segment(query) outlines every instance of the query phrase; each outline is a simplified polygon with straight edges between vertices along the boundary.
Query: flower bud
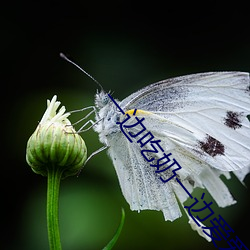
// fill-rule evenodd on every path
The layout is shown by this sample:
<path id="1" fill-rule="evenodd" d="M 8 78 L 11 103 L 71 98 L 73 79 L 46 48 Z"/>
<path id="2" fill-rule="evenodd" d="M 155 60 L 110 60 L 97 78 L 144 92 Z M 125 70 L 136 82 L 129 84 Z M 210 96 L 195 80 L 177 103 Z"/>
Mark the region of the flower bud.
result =
<path id="1" fill-rule="evenodd" d="M 71 113 L 65 113 L 66 110 L 64 106 L 56 113 L 56 112 L 61 102 L 56 101 L 57 96 L 54 96 L 51 101 L 47 100 L 47 109 L 44 114 L 41 121 L 34 132 L 29 139 L 27 144 L 26 159 L 27 162 L 31 167 L 34 172 L 42 175 L 46 177 L 50 168 L 59 168 L 56 170 L 62 171 L 62 177 L 65 177 L 77 174 L 83 165 L 87 157 L 87 150 L 84 142 L 80 135 L 76 133 L 70 122 L 67 118 Z"/>

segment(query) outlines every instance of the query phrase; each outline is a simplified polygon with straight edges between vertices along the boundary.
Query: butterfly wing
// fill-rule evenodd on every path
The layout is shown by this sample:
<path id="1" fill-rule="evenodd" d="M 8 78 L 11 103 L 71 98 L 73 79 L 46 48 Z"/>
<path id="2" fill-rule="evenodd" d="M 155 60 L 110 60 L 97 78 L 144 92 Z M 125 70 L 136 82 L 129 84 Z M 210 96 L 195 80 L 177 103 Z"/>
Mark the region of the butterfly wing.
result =
<path id="1" fill-rule="evenodd" d="M 170 171 L 165 172 L 162 174 L 157 174 L 147 161 L 143 157 L 141 153 L 142 148 L 135 141 L 129 142 L 122 132 L 109 134 L 107 138 L 110 145 L 108 152 L 113 162 L 124 197 L 130 205 L 131 210 L 136 210 L 138 211 L 147 209 L 154 210 L 162 210 L 165 220 L 173 221 L 182 215 L 176 197 L 183 203 L 189 196 L 180 186 L 178 182 L 174 179 L 164 184 L 160 179 L 160 175 L 164 178 L 171 174 Z M 152 134 L 154 134 L 154 140 L 161 138 L 161 145 L 165 150 L 166 154 L 173 152 L 173 157 L 178 160 L 181 166 L 186 166 L 178 172 L 178 177 L 187 190 L 191 193 L 195 187 L 207 188 L 219 206 L 224 207 L 233 204 L 235 202 L 228 189 L 218 176 L 221 174 L 218 170 L 210 168 L 208 164 L 191 156 L 189 152 L 185 151 L 182 147 L 176 146 L 168 136 L 160 131 L 161 129 L 160 124 L 165 127 L 164 123 L 157 119 L 158 127 L 152 130 Z M 146 119 L 144 124 L 147 128 L 153 120 L 158 118 L 150 116 Z M 125 131 L 134 134 L 139 132 L 137 126 Z M 147 144 L 143 149 L 151 150 Z M 159 152 L 155 157 L 160 158 Z M 188 135 L 182 134 L 181 136 L 185 137 Z M 132 120 L 129 124 L 136 122 Z"/>
<path id="2" fill-rule="evenodd" d="M 249 172 L 250 134 L 249 122 L 246 117 L 250 112 L 249 79 L 247 73 L 233 72 L 212 73 L 198 74 L 175 78 L 159 82 L 148 86 L 129 96 L 120 103 L 120 107 L 125 111 L 137 109 L 136 117 L 140 118 L 145 117 L 143 124 L 154 136 L 156 140 L 161 140 L 161 146 L 166 154 L 171 153 L 172 160 L 176 159 L 183 169 L 177 171 L 180 181 L 191 194 L 195 187 L 207 188 L 219 206 L 224 207 L 235 202 L 228 189 L 219 176 L 223 173 L 227 178 L 231 177 L 227 171 L 234 171 L 237 177 L 242 181 L 245 175 Z M 139 210 L 150 209 L 163 211 L 165 219 L 172 221 L 181 216 L 181 213 L 176 198 L 183 202 L 188 198 L 187 194 L 174 179 L 166 183 L 162 182 L 159 177 L 168 177 L 169 171 L 156 173 L 154 168 L 143 158 L 140 145 L 134 140 L 131 144 L 120 130 L 119 132 L 105 134 L 109 147 L 108 151 L 116 170 L 123 194 L 132 210 Z M 138 133 L 138 127 L 131 127 L 128 131 L 134 134 Z M 143 149 L 150 149 L 150 142 Z M 157 153 L 156 159 L 162 157 Z M 149 111 L 144 112 L 139 110 Z"/>
<path id="3" fill-rule="evenodd" d="M 130 205 L 131 210 L 136 210 L 138 211 L 147 209 L 154 210 L 160 210 L 164 213 L 165 220 L 170 220 L 172 221 L 181 216 L 181 213 L 171 185 L 165 185 L 152 170 L 141 155 L 139 146 L 136 144 L 131 145 L 124 135 L 120 132 L 115 134 L 108 138 L 110 145 L 108 152 L 113 162 L 118 177 L 122 192 L 125 198 Z"/>
<path id="4" fill-rule="evenodd" d="M 236 72 L 212 72 L 208 73 L 197 74 L 174 78 L 156 83 L 148 86 L 138 91 L 122 101 L 120 105 L 124 110 L 137 109 L 146 110 L 153 114 L 145 115 L 146 119 L 151 115 L 156 115 L 160 118 L 151 119 L 152 121 L 147 128 L 149 130 L 155 130 L 156 122 L 162 118 L 166 125 L 161 127 L 160 133 L 164 133 L 177 145 L 188 151 L 196 158 L 200 159 L 213 167 L 223 171 L 232 171 L 250 167 L 249 157 L 250 153 L 250 124 L 246 116 L 250 113 L 250 92 L 249 77 L 248 73 Z M 242 175 L 238 170 L 238 174 L 242 179 Z M 186 134 L 186 137 L 181 136 L 182 133 Z"/>

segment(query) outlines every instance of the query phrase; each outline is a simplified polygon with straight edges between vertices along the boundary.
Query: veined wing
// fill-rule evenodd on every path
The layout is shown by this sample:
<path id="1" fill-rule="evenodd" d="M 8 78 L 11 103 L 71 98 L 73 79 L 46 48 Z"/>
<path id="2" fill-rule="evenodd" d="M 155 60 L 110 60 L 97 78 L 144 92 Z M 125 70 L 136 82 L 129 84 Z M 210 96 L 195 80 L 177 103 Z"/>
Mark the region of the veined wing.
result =
<path id="1" fill-rule="evenodd" d="M 130 206 L 131 210 L 143 210 L 147 209 L 154 210 L 160 210 L 164 213 L 165 220 L 170 220 L 172 221 L 181 216 L 181 213 L 176 199 L 176 195 L 182 204 L 189 196 L 180 186 L 174 178 L 165 184 L 160 178 L 166 179 L 173 174 L 172 169 L 159 173 L 155 172 L 156 168 L 151 166 L 162 156 L 162 152 L 154 154 L 149 152 L 149 158 L 156 158 L 149 163 L 142 155 L 142 149 L 152 150 L 149 144 L 142 148 L 137 142 L 137 137 L 131 144 L 127 138 L 120 132 L 108 135 L 109 147 L 108 152 L 114 164 L 119 181 L 123 194 Z M 151 127 L 152 132 L 155 136 L 154 140 L 162 139 L 161 145 L 164 149 L 166 154 L 173 153 L 170 160 L 177 159 L 183 168 L 178 173 L 178 177 L 181 181 L 187 190 L 191 193 L 195 187 L 207 188 L 219 206 L 224 207 L 233 204 L 235 202 L 228 189 L 219 176 L 221 174 L 219 170 L 213 169 L 206 163 L 197 158 L 193 157 L 188 151 L 173 142 L 164 132 L 166 130 L 159 130 L 161 122 L 158 120 L 158 126 Z M 140 131 L 137 126 L 132 128 L 126 129 L 126 133 L 136 134 Z M 143 124 L 148 127 L 154 115 L 150 115 Z M 189 139 L 189 133 L 182 134 L 183 138 Z M 136 119 L 131 119 L 130 125 L 134 123 Z M 161 125 L 165 126 L 164 121 Z M 162 168 L 166 168 L 165 164 Z"/>
<path id="2" fill-rule="evenodd" d="M 168 136 L 169 139 L 189 152 L 195 157 L 203 161 L 213 167 L 225 171 L 232 171 L 250 167 L 249 154 L 250 156 L 250 124 L 246 116 L 250 113 L 250 92 L 249 77 L 248 73 L 236 72 L 213 72 L 207 73 L 197 74 L 174 78 L 159 82 L 148 86 L 134 93 L 122 101 L 120 105 L 125 111 L 132 109 L 140 109 L 148 111 L 152 113 L 148 130 L 153 129 L 162 118 L 163 123 L 157 131 Z M 241 180 L 245 172 L 237 172 Z M 185 138 L 189 138 L 188 142 Z"/>

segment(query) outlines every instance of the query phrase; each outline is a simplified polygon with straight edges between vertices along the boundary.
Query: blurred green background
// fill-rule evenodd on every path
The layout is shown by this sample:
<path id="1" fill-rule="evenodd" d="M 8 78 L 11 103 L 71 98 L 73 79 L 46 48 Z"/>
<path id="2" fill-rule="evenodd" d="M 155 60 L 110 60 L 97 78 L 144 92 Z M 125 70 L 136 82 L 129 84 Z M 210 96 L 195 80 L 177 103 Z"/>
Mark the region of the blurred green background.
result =
<path id="1" fill-rule="evenodd" d="M 163 3 L 151 2 L 137 3 L 130 1 L 95 2 L 55 1 L 29 2 L 20 1 L 1 4 L 1 34 L 2 130 L 3 137 L 2 150 L 2 218 L 1 249 L 47 250 L 48 246 L 46 226 L 46 178 L 34 174 L 25 161 L 26 142 L 35 129 L 46 107 L 46 100 L 56 94 L 68 111 L 92 105 L 97 87 L 93 81 L 58 56 L 61 51 L 67 54 L 102 84 L 104 89 L 113 91 L 113 97 L 121 99 L 148 84 L 171 77 L 198 72 L 228 70 L 250 71 L 249 19 L 247 9 L 236 3 L 220 6 L 214 2 L 200 6 Z M 114 249 L 216 249 L 212 244 L 207 242 L 191 229 L 185 216 L 173 222 L 165 222 L 161 212 L 153 211 L 132 212 L 122 195 L 114 169 L 106 153 L 102 152 L 89 161 L 79 177 L 70 177 L 62 181 L 60 195 L 60 224 L 63 250 L 100 249 L 111 239 L 119 223 L 121 215 L 121 206 L 125 209 L 126 215 L 125 224 L 121 235 Z M 249 189 L 241 185 L 234 176 L 231 180 L 225 180 L 233 195 L 238 201 L 236 205 L 224 209 L 213 207 L 216 214 L 221 214 L 244 243 L 249 246 Z M 101 147 L 96 134 L 91 131 L 82 134 L 90 153 Z M 245 179 L 246 187 L 250 187 L 250 176 Z M 80 115 L 73 115 L 71 120 L 76 122 Z M 210 201 L 207 194 L 205 200 Z M 199 190 L 196 196 L 200 197 Z"/>

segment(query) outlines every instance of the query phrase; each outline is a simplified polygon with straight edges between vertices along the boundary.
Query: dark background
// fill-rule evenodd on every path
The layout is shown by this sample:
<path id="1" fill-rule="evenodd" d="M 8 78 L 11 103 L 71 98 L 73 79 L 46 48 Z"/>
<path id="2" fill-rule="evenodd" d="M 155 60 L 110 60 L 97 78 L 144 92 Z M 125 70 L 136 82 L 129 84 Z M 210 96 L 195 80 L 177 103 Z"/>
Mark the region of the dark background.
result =
<path id="1" fill-rule="evenodd" d="M 53 1 L 29 2 L 20 1 L 1 4 L 1 68 L 2 146 L 2 218 L 1 243 L 4 249 L 48 249 L 45 208 L 46 200 L 46 178 L 34 174 L 25 161 L 26 142 L 35 129 L 46 107 L 46 100 L 56 94 L 68 111 L 92 105 L 97 86 L 93 81 L 58 56 L 60 52 L 70 55 L 72 59 L 102 83 L 104 89 L 113 91 L 113 96 L 120 100 L 147 84 L 170 77 L 199 72 L 227 70 L 249 71 L 250 66 L 249 19 L 248 7 L 236 2 L 218 5 L 216 1 L 205 2 L 198 4 L 168 3 L 123 1 L 101 2 L 58 2 Z M 89 161 L 79 178 L 71 177 L 62 182 L 60 196 L 60 225 L 63 249 L 101 249 L 112 237 L 120 221 L 121 207 L 125 208 L 126 216 L 125 225 L 115 249 L 215 249 L 212 243 L 208 243 L 189 227 L 185 216 L 173 222 L 165 222 L 161 212 L 152 211 L 132 212 L 122 196 L 114 168 L 104 151 Z M 221 214 L 244 243 L 249 247 L 249 190 L 234 178 L 225 181 L 238 202 L 233 206 L 224 209 L 215 207 L 216 215 Z M 94 132 L 87 132 L 82 135 L 87 145 L 89 154 L 101 146 Z M 245 180 L 246 186 L 250 186 L 249 176 Z M 80 118 L 75 114 L 71 120 L 75 121 Z M 201 194 L 197 190 L 197 198 Z"/>

